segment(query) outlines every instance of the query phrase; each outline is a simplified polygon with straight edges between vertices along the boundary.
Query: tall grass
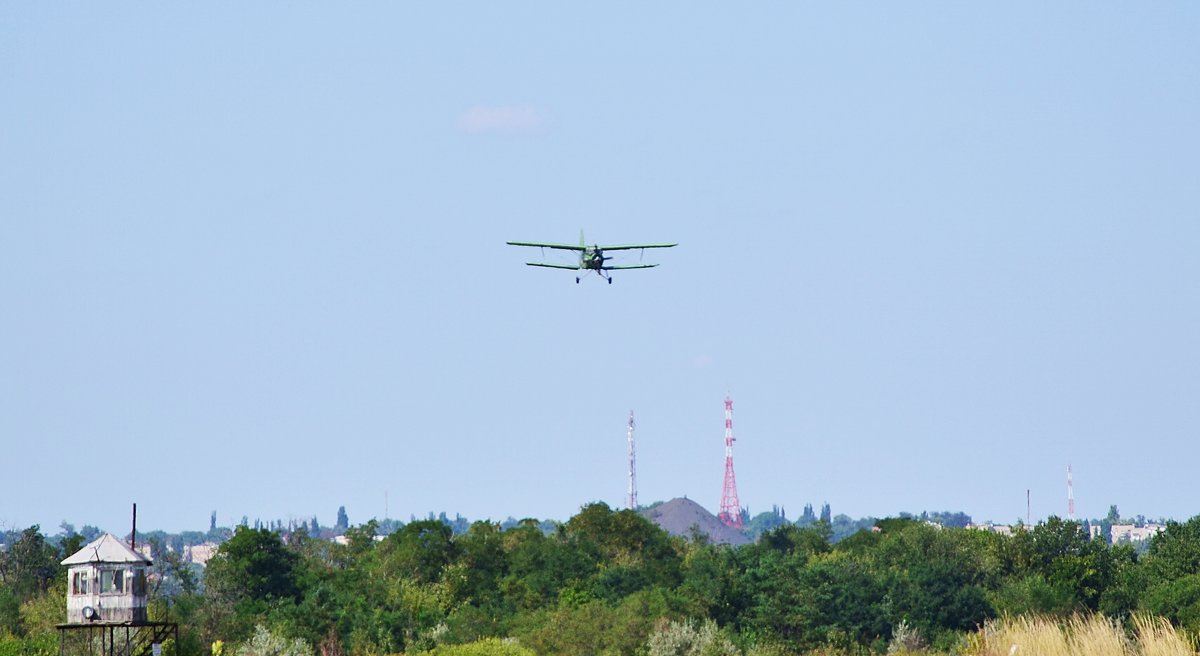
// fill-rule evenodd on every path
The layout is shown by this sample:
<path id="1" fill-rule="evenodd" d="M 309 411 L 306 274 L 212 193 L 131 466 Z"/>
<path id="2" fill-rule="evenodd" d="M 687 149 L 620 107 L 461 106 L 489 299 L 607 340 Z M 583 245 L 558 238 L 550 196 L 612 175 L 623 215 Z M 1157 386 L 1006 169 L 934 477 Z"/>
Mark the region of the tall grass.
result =
<path id="1" fill-rule="evenodd" d="M 1139 616 L 1134 619 L 1134 634 L 1132 639 L 1119 623 L 1099 615 L 1078 615 L 1064 620 L 1045 617 L 1030 617 L 1004 618 L 988 622 L 981 631 L 970 640 L 966 653 L 970 656 L 1195 656 L 1196 652 L 1190 640 L 1164 619 Z"/>
<path id="2" fill-rule="evenodd" d="M 1148 616 L 1137 616 L 1134 620 L 1135 628 L 1142 656 L 1195 656 L 1195 645 L 1192 640 L 1174 628 L 1167 619 L 1159 617 L 1155 618 Z"/>

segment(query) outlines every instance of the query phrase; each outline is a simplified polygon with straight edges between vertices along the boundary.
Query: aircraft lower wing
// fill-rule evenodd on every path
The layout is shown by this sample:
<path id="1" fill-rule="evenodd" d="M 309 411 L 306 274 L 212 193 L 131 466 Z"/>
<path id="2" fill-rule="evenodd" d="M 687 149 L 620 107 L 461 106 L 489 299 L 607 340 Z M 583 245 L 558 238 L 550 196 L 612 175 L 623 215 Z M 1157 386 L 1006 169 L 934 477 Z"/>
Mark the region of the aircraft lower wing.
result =
<path id="1" fill-rule="evenodd" d="M 585 246 L 576 245 L 549 243 L 527 242 L 507 241 L 506 244 L 509 245 L 535 247 L 547 248 L 564 250 L 579 251 L 585 250 Z"/>
<path id="2" fill-rule="evenodd" d="M 621 245 L 605 245 L 596 247 L 603 251 L 618 250 L 632 250 L 658 248 L 668 248 L 676 246 L 678 243 L 665 243 L 663 244 L 643 244 Z"/>
<path id="3" fill-rule="evenodd" d="M 602 266 L 602 270 L 616 270 L 637 269 L 641 269 L 657 267 L 657 264 L 642 264 L 640 265 L 620 265 Z"/>
<path id="4" fill-rule="evenodd" d="M 578 270 L 581 268 L 576 265 L 557 264 L 545 263 L 527 262 L 526 265 L 531 266 L 572 270 Z"/>

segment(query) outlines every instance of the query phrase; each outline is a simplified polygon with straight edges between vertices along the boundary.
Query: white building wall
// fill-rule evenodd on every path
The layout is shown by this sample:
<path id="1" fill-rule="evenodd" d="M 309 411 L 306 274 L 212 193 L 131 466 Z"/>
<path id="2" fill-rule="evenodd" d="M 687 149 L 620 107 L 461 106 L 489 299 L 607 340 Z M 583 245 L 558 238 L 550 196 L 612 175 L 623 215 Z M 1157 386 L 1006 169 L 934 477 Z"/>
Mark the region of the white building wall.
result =
<path id="1" fill-rule="evenodd" d="M 90 563 L 70 567 L 68 571 L 67 592 L 67 624 L 77 624 L 100 622 L 146 622 L 145 568 L 126 564 Z M 101 590 L 101 584 L 119 575 L 121 582 L 121 591 Z M 87 607 L 94 609 L 97 615 L 93 620 L 84 615 Z M 141 583 L 137 583 L 140 575 Z"/>

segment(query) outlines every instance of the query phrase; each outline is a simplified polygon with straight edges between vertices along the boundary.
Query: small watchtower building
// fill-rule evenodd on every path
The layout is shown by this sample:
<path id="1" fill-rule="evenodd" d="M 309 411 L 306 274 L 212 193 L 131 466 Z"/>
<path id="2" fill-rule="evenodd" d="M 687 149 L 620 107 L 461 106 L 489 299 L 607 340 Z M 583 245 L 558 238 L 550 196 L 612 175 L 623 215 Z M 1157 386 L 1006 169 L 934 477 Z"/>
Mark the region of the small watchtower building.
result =
<path id="1" fill-rule="evenodd" d="M 67 606 L 67 624 L 82 624 L 91 622 L 112 623 L 145 623 L 147 619 L 147 599 L 146 570 L 152 564 L 150 559 L 135 551 L 111 534 L 106 533 L 61 562 L 68 569 Z"/>
<path id="2" fill-rule="evenodd" d="M 116 537 L 106 533 L 60 563 L 68 568 L 67 594 L 67 622 L 59 625 L 59 656 L 163 656 L 163 642 L 171 638 L 178 643 L 178 625 L 171 622 L 149 621 L 147 610 L 147 570 L 153 562 Z"/>

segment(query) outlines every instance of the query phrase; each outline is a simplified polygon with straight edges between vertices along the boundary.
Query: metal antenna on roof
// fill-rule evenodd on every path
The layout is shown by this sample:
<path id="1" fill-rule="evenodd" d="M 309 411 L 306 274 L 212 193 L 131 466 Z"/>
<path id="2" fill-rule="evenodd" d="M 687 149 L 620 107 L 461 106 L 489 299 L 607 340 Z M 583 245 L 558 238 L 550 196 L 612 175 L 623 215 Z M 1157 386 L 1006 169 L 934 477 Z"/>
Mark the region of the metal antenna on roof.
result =
<path id="1" fill-rule="evenodd" d="M 132 528 L 130 542 L 130 546 L 132 550 L 136 551 L 136 502 L 134 502 L 132 508 Z"/>

